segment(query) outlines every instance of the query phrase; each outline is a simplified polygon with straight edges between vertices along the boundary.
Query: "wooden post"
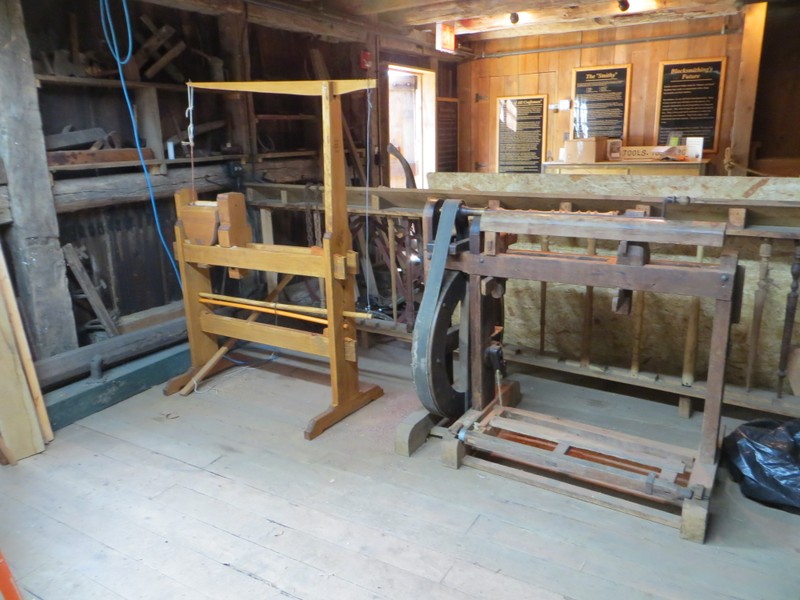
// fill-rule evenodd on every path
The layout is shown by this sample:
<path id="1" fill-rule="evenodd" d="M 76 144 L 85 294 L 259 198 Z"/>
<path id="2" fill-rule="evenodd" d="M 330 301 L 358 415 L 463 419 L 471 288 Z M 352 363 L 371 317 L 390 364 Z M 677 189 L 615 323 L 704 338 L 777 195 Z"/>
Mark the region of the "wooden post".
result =
<path id="1" fill-rule="evenodd" d="M 391 217 L 387 217 L 387 229 L 389 252 L 389 263 L 391 291 L 392 313 L 393 322 L 396 326 L 398 320 L 397 299 L 397 278 L 398 274 L 397 269 L 396 246 L 396 232 L 394 219 Z"/>
<path id="2" fill-rule="evenodd" d="M 582 326 L 581 349 L 580 363 L 582 367 L 588 367 L 590 361 L 593 314 L 593 286 L 586 286 L 585 290 L 583 322 Z M 587 255 L 592 256 L 596 255 L 596 239 L 587 239 Z"/>
<path id="3" fill-rule="evenodd" d="M 270 245 L 275 243 L 274 240 L 274 235 L 272 215 L 272 209 L 268 208 L 261 208 L 259 212 L 260 214 L 260 219 L 262 238 L 262 243 Z M 267 288 L 270 292 L 275 289 L 278 284 L 278 274 L 274 272 L 265 273 Z"/>
<path id="4" fill-rule="evenodd" d="M 698 454 L 698 462 L 708 465 L 713 465 L 716 461 L 716 454 L 720 429 L 721 407 L 723 398 L 725 381 L 725 368 L 731 321 L 731 302 L 723 300 L 716 301 L 711 341 L 701 437 L 701 442 Z"/>
<path id="5" fill-rule="evenodd" d="M 543 280 L 540 284 L 540 312 L 539 351 L 540 353 L 544 353 L 545 347 L 546 325 L 547 288 L 547 282 Z M 541 236 L 541 250 L 544 252 L 549 252 L 549 238 L 546 236 Z"/>
<path id="6" fill-rule="evenodd" d="M 635 377 L 639 374 L 641 359 L 641 350 L 644 320 L 645 304 L 645 292 L 640 290 L 633 292 L 633 344 L 630 374 Z"/>
<path id="7" fill-rule="evenodd" d="M 137 112 L 137 124 L 147 148 L 152 150 L 155 159 L 164 160 L 165 156 L 164 147 L 164 142 L 161 124 L 161 115 L 159 107 L 157 90 L 153 88 L 136 88 L 135 93 Z M 160 165 L 150 167 L 150 173 L 155 174 L 166 174 L 166 164 L 162 162 Z"/>
<path id="8" fill-rule="evenodd" d="M 59 231 L 47 162 L 35 79 L 31 61 L 31 52 L 26 34 L 20 0 L 0 0 L 0 82 L 0 107 L 0 156 L 5 164 L 13 221 L 6 238 L 9 246 L 18 293 L 25 299 L 25 312 L 33 354 L 38 360 L 78 347 L 77 335 L 59 237 Z"/>
<path id="9" fill-rule="evenodd" d="M 343 116 L 340 117 L 340 125 L 343 129 L 344 139 L 347 143 L 347 147 L 354 167 L 354 171 L 362 185 L 369 185 L 364 167 L 361 163 L 350 128 Z M 330 79 L 329 71 L 321 52 L 318 48 L 311 48 L 310 53 L 311 63 L 317 79 L 325 80 Z M 342 184 L 344 187 L 344 179 Z"/>
<path id="10" fill-rule="evenodd" d="M 681 382 L 683 386 L 691 387 L 694 384 L 696 363 L 700 312 L 701 306 L 701 299 L 695 296 L 691 298 L 690 302 L 687 327 L 687 331 L 684 348 L 682 375 Z M 679 396 L 679 415 L 685 418 L 690 418 L 692 413 L 692 401 L 690 397 L 686 396 Z M 704 246 L 698 246 L 696 252 L 697 261 L 702 264 L 704 257 Z"/>
<path id="11" fill-rule="evenodd" d="M 748 349 L 745 378 L 746 389 L 750 391 L 752 384 L 752 376 L 758 354 L 758 348 L 763 314 L 770 284 L 769 274 L 770 268 L 770 260 L 772 252 L 772 241 L 764 238 L 760 247 L 759 277 L 754 300 L 754 308 L 748 340 Z"/>
<path id="12" fill-rule="evenodd" d="M 744 29 L 742 39 L 742 44 L 731 135 L 731 152 L 733 160 L 743 167 L 749 166 L 750 149 L 755 105 L 767 8 L 767 1 L 755 4 L 748 4 L 744 9 Z M 736 167 L 729 174 L 739 176 L 748 174 L 744 168 Z"/>
<path id="13" fill-rule="evenodd" d="M 332 400 L 331 407 L 310 421 L 305 430 L 305 439 L 312 439 L 332 425 L 383 394 L 382 389 L 373 385 L 362 391 L 359 388 L 357 360 L 348 360 L 345 354 L 346 339 L 354 340 L 356 336 L 355 319 L 344 317 L 343 311 L 355 309 L 354 278 L 348 275 L 341 279 L 334 277 L 337 261 L 343 260 L 352 249 L 352 238 L 350 233 L 345 190 L 345 164 L 341 107 L 341 96 L 337 95 L 332 82 L 322 82 L 323 153 L 325 232 L 323 240 L 323 249 L 328 267 L 325 282 L 329 325 L 326 330 L 329 342 Z"/>
<path id="14" fill-rule="evenodd" d="M 250 79 L 249 43 L 247 13 L 244 9 L 233 13 L 219 15 L 218 21 L 220 45 L 228 79 L 235 81 L 245 81 Z M 256 152 L 256 125 L 253 106 L 252 94 L 244 92 L 232 92 L 225 95 L 225 104 L 228 127 L 229 143 L 241 147 L 241 153 L 253 159 Z"/>

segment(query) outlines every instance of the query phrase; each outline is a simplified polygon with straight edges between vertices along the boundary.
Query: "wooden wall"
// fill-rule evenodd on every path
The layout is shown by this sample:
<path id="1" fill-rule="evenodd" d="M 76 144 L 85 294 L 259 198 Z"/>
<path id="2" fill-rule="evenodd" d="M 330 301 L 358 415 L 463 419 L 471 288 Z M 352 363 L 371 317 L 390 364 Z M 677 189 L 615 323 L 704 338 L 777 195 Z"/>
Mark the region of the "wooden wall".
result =
<path id="1" fill-rule="evenodd" d="M 496 58 L 480 58 L 460 64 L 458 76 L 461 107 L 461 154 L 459 167 L 461 171 L 496 172 L 497 97 L 546 93 L 550 104 L 572 97 L 572 68 L 632 64 L 627 145 L 654 145 L 659 61 L 701 58 L 728 57 L 718 154 L 710 155 L 717 173 L 721 173 L 722 153 L 729 143 L 741 46 L 741 19 L 715 18 L 563 34 L 483 41 L 475 44 L 476 55 L 532 49 L 553 48 L 629 40 L 645 40 L 706 32 L 713 34 L 702 37 L 617 44 L 599 47 L 549 51 Z M 545 158 L 550 153 L 556 160 L 565 135 L 570 133 L 570 111 L 549 111 Z M 735 33 L 720 34 L 726 25 Z"/>
<path id="2" fill-rule="evenodd" d="M 800 158 L 800 113 L 796 110 L 800 99 L 800 53 L 800 3 L 772 4 L 768 6 L 753 132 L 755 155 L 758 159 Z"/>

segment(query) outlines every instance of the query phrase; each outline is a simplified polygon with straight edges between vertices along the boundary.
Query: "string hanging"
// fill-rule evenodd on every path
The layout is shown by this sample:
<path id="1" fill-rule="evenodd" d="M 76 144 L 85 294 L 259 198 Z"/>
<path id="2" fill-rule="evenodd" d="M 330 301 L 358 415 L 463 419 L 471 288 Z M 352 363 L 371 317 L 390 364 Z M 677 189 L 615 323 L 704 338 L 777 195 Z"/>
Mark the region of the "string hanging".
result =
<path id="1" fill-rule="evenodd" d="M 189 122 L 187 129 L 187 141 L 181 143 L 189 148 L 191 176 L 192 197 L 196 197 L 195 180 L 194 138 L 195 132 L 193 119 L 194 105 L 194 88 L 190 81 L 187 87 L 187 107 L 185 115 Z"/>
<path id="2" fill-rule="evenodd" d="M 365 175 L 366 179 L 365 184 L 365 246 L 364 250 L 366 254 L 365 260 L 370 261 L 369 250 L 370 245 L 369 225 L 370 213 L 369 215 L 370 203 L 370 178 L 372 150 L 371 143 L 371 128 L 372 100 L 372 88 L 368 88 L 366 95 L 367 110 L 366 129 L 366 148 L 365 154 L 366 162 Z M 365 277 L 367 302 L 367 312 L 371 312 L 370 281 L 370 277 Z"/>

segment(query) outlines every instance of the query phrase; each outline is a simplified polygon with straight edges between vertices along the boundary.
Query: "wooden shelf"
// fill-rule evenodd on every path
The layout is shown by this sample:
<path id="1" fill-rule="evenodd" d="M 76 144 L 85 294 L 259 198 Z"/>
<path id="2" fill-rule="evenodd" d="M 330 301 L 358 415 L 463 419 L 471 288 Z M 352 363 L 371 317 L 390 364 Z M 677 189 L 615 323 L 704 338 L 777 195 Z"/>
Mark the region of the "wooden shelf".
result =
<path id="1" fill-rule="evenodd" d="M 133 161 L 124 161 L 95 163 L 68 165 L 60 165 L 47 167 L 51 172 L 74 171 L 134 167 L 141 167 L 141 162 L 137 160 Z M 243 160 L 247 156 L 240 154 L 234 155 L 219 155 L 203 157 L 196 157 L 194 160 L 195 164 L 219 162 L 225 162 L 233 160 Z M 146 166 L 177 165 L 186 165 L 191 163 L 191 158 L 178 158 L 174 159 L 150 159 L 144 161 Z"/>
<path id="2" fill-rule="evenodd" d="M 319 153 L 315 150 L 300 150 L 296 151 L 280 151 L 261 153 L 257 154 L 257 159 L 262 160 L 288 158 L 317 157 Z"/>
<path id="3" fill-rule="evenodd" d="M 569 175 L 573 174 L 626 175 L 673 175 L 684 176 L 695 175 L 699 176 L 706 174 L 709 158 L 698 161 L 609 161 L 594 163 L 581 163 L 545 162 L 542 166 L 542 172 L 546 174 L 556 174 Z"/>
<path id="4" fill-rule="evenodd" d="M 37 74 L 36 78 L 39 86 L 44 85 L 64 86 L 91 87 L 104 88 L 121 88 L 121 81 L 116 79 L 48 75 L 42 74 Z M 186 85 L 164 83 L 145 81 L 132 81 L 126 80 L 126 87 L 134 89 L 154 89 L 162 91 L 186 93 L 187 89 Z M 200 87 L 201 91 L 206 91 L 214 93 L 226 93 L 228 92 L 217 90 L 204 90 Z"/>
<path id="5" fill-rule="evenodd" d="M 260 122 L 263 121 L 315 121 L 319 119 L 315 115 L 301 114 L 256 114 L 256 120 Z"/>
<path id="6" fill-rule="evenodd" d="M 39 84 L 87 87 L 112 88 L 121 88 L 121 80 L 83 77 L 60 76 L 37 74 L 36 78 Z M 148 88 L 157 89 L 165 91 L 186 92 L 186 87 L 182 85 L 150 82 L 134 81 L 125 81 L 128 88 Z"/>

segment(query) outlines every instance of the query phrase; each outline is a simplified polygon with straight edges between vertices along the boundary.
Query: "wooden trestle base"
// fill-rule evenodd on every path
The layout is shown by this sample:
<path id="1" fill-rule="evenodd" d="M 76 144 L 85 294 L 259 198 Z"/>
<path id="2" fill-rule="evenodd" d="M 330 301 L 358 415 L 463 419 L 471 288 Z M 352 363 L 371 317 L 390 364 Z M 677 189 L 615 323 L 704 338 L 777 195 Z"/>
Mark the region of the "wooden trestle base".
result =
<path id="1" fill-rule="evenodd" d="M 709 496 L 713 487 L 717 463 L 700 463 L 696 450 L 666 444 L 514 407 L 514 395 L 504 393 L 505 406 L 500 406 L 495 399 L 483 410 L 471 409 L 446 429 L 443 436 L 441 459 L 445 466 L 456 469 L 465 465 L 641 518 L 679 529 L 682 538 L 701 543 L 705 540 L 709 511 Z M 645 501 L 644 503 L 604 493 L 598 486 Z M 542 473 L 566 476 L 570 480 L 556 479 Z"/>
<path id="2" fill-rule="evenodd" d="M 721 430 L 720 418 L 731 322 L 737 322 L 741 306 L 743 270 L 735 253 L 723 248 L 718 264 L 692 263 L 651 260 L 648 242 L 724 247 L 725 226 L 685 221 L 675 226 L 663 220 L 639 216 L 618 216 L 497 209 L 466 210 L 459 199 L 429 202 L 423 217 L 427 255 L 434 255 L 447 245 L 447 257 L 443 269 L 470 277 L 465 297 L 469 299 L 470 408 L 443 435 L 443 463 L 454 468 L 466 464 L 678 528 L 683 538 L 703 543 L 707 529 L 709 499 L 717 467 Z M 714 300 L 714 309 L 700 438 L 696 449 L 683 448 L 513 407 L 504 393 L 495 393 L 497 370 L 485 359 L 495 340 L 492 328 L 498 321 L 483 298 L 502 296 L 506 279 L 516 279 L 618 289 L 615 308 L 620 313 L 647 293 L 669 293 Z M 568 235 L 581 231 L 589 237 L 620 242 L 616 255 L 577 255 L 515 248 L 508 241 L 512 235 Z M 447 214 L 455 221 L 454 205 L 470 218 L 468 240 L 457 228 L 455 243 L 448 233 L 439 240 L 435 239 Z M 554 473 L 559 479 L 543 478 L 543 473 Z M 634 326 L 634 349 L 639 353 Z M 621 493 L 633 499 L 618 498 Z"/>
<path id="3" fill-rule="evenodd" d="M 383 394 L 383 389 L 374 385 L 361 389 L 359 385 L 355 315 L 355 276 L 358 266 L 358 255 L 353 251 L 346 203 L 341 94 L 375 87 L 374 80 L 344 80 L 337 81 L 193 83 L 189 86 L 235 91 L 316 96 L 321 99 L 322 109 L 325 233 L 321 246 L 304 247 L 255 243 L 247 220 L 244 195 L 237 193 L 219 194 L 216 201 L 199 201 L 192 189 L 181 189 L 175 196 L 177 214 L 175 252 L 181 275 L 192 366 L 186 373 L 168 382 L 163 392 L 189 394 L 202 379 L 231 366 L 221 360 L 237 339 L 329 359 L 330 364 L 332 400 L 330 408 L 311 420 L 305 431 L 305 439 L 312 439 L 334 424 Z M 277 300 L 277 292 L 294 276 L 316 277 L 324 288 L 325 305 L 324 318 L 313 318 L 325 326 L 321 333 L 302 330 L 287 326 L 257 322 L 258 313 L 272 308 L 254 307 L 249 317 L 243 319 L 214 313 L 208 299 L 212 297 L 234 301 L 238 299 L 212 295 L 211 267 L 227 268 L 230 278 L 241 278 L 248 270 L 285 274 L 282 281 L 265 300 Z M 294 312 L 281 309 L 280 315 L 309 320 L 300 306 Z"/>

